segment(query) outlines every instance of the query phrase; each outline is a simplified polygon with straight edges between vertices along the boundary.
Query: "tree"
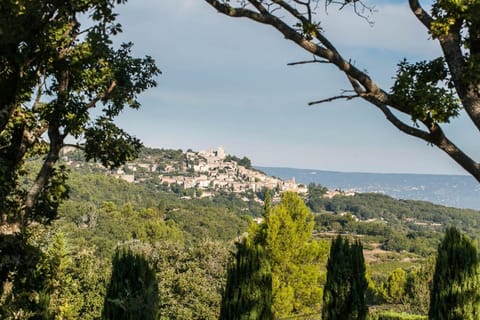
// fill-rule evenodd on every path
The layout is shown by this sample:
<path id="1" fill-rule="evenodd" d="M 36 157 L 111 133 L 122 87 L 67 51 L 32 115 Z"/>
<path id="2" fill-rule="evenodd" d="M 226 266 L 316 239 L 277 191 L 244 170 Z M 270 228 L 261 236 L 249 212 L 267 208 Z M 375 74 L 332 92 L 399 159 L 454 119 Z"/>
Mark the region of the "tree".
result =
<path id="1" fill-rule="evenodd" d="M 187 320 L 202 319 L 209 320 L 218 319 L 221 307 L 222 293 L 225 287 L 226 267 L 230 253 L 223 242 L 217 241 L 203 240 L 186 247 L 182 241 L 175 241 L 171 239 L 158 241 L 152 246 L 144 244 L 146 254 L 154 266 L 158 275 L 159 283 L 161 310 L 161 319 L 172 319 Z"/>
<path id="2" fill-rule="evenodd" d="M 403 302 L 405 298 L 405 293 L 407 278 L 407 273 L 401 268 L 397 268 L 390 274 L 383 285 L 384 287 L 384 296 L 385 300 L 389 303 L 399 304 Z"/>
<path id="3" fill-rule="evenodd" d="M 107 167 L 116 167 L 135 156 L 139 151 L 141 145 L 140 141 L 117 127 L 112 120 L 127 106 L 137 110 L 140 106 L 136 96 L 156 84 L 153 78 L 160 72 L 151 57 L 135 58 L 131 56 L 132 43 L 123 44 L 118 48 L 113 47 L 111 38 L 121 31 L 121 26 L 115 20 L 114 5 L 126 2 L 125 0 L 101 0 L 60 2 L 52 0 L 23 0 L 19 1 L 7 0 L 0 3 L 0 59 L 2 66 L 0 74 L 0 205 L 1 223 L 10 222 L 18 223 L 22 229 L 34 222 L 46 223 L 55 218 L 59 203 L 68 196 L 68 188 L 65 184 L 67 177 L 66 168 L 56 165 L 63 147 L 67 146 L 66 139 L 71 136 L 81 142 L 73 146 L 85 150 L 87 159 L 97 160 Z M 24 160 L 34 156 L 43 158 L 41 166 L 34 172 L 27 173 L 23 167 Z M 22 177 L 30 181 L 26 184 L 20 183 Z M 98 106 L 100 110 L 92 112 Z"/>
<path id="4" fill-rule="evenodd" d="M 433 280 L 433 285 L 430 294 L 430 300 L 429 319 L 478 319 L 480 314 L 480 279 L 478 251 L 473 242 L 469 238 L 454 227 L 450 227 L 446 231 L 444 239 L 439 245 Z"/>
<path id="5" fill-rule="evenodd" d="M 289 316 L 302 316 L 320 313 L 322 292 L 321 285 L 322 275 L 321 268 L 326 261 L 328 246 L 313 239 L 312 234 L 314 226 L 314 218 L 312 214 L 298 195 L 292 192 L 284 192 L 281 197 L 281 202 L 277 205 L 270 209 L 266 206 L 265 224 L 260 226 L 257 244 L 263 241 L 267 252 L 267 256 L 270 261 L 272 274 L 273 306 L 273 311 L 275 318 L 281 318 Z"/>
<path id="6" fill-rule="evenodd" d="M 320 185 L 318 185 L 314 183 L 309 183 L 308 188 L 307 204 L 310 209 L 315 212 L 321 212 L 323 209 L 324 204 L 323 197 L 327 192 L 328 190 L 327 188 Z"/>
<path id="7" fill-rule="evenodd" d="M 237 243 L 237 250 L 233 261 L 231 261 L 228 267 L 226 288 L 222 298 L 222 304 L 220 314 L 220 319 L 230 320 L 257 319 L 273 319 L 272 310 L 272 276 L 270 267 L 265 252 L 265 248 L 257 244 L 253 244 L 250 238 L 246 237 Z"/>
<path id="8" fill-rule="evenodd" d="M 309 63 L 328 63 L 337 67 L 346 77 L 351 85 L 353 94 L 344 94 L 308 103 L 311 105 L 341 99 L 349 100 L 359 98 L 364 100 L 380 110 L 391 124 L 404 133 L 423 140 L 443 151 L 480 182 L 480 163 L 450 140 L 442 129 L 442 124 L 450 122 L 463 108 L 476 128 L 480 130 L 480 21 L 478 14 L 480 3 L 473 1 L 438 0 L 434 2 L 430 14 L 421 6 L 418 0 L 409 0 L 410 9 L 432 38 L 438 41 L 443 51 L 443 56 L 432 60 L 413 63 L 403 61 L 399 63 L 394 85 L 389 89 L 382 88 L 365 72 L 356 67 L 349 59 L 342 56 L 321 25 L 321 21 L 316 20 L 315 10 L 322 7 L 319 0 L 204 0 L 221 13 L 231 17 L 245 17 L 258 23 L 269 25 L 279 31 L 283 36 L 314 56 L 313 60 L 291 63 L 291 65 Z M 364 17 L 363 12 L 373 10 L 361 1 L 339 1 L 325 0 L 325 6 L 336 4 L 342 9 L 350 6 L 359 15 Z M 405 114 L 413 123 L 404 120 L 397 113 Z"/>
<path id="9" fill-rule="evenodd" d="M 12 319 L 20 317 L 26 318 L 34 316 L 40 317 L 40 315 L 45 314 L 48 307 L 48 301 L 41 299 L 40 293 L 46 286 L 45 272 L 38 272 L 45 260 L 45 255 L 40 249 L 37 244 L 32 244 L 33 241 L 26 241 L 24 237 L 17 234 L 12 236 L 8 235 L 0 235 L 0 249 L 2 252 L 2 257 L 0 260 L 0 273 L 2 284 L 0 291 L 1 296 L 0 311 L 0 318 L 8 319 Z"/>
<path id="10" fill-rule="evenodd" d="M 72 256 L 73 264 L 71 273 L 77 286 L 75 287 L 76 293 L 75 299 L 77 300 L 78 308 L 78 315 L 77 319 L 92 320 L 101 318 L 108 279 L 110 270 L 109 266 L 110 262 L 102 259 L 95 255 L 96 247 L 89 243 L 87 248 L 80 249 Z"/>
<path id="11" fill-rule="evenodd" d="M 430 302 L 430 295 L 433 279 L 435 264 L 435 257 L 431 256 L 424 261 L 420 267 L 409 271 L 407 278 L 405 289 L 406 297 L 412 311 L 421 314 L 428 314 Z"/>
<path id="12" fill-rule="evenodd" d="M 112 262 L 112 274 L 109 286 L 108 286 L 104 305 L 103 318 L 113 320 L 130 319 L 158 319 L 159 315 L 159 289 L 155 271 L 142 254 L 134 252 L 128 248 L 118 248 L 114 256 Z"/>
<path id="13" fill-rule="evenodd" d="M 227 318 L 238 311 L 240 319 L 254 319 L 256 314 L 260 314 L 261 319 L 297 317 L 306 317 L 320 314 L 323 278 L 322 268 L 326 261 L 328 246 L 325 242 L 320 242 L 313 239 L 312 235 L 314 224 L 314 218 L 300 197 L 292 192 L 286 192 L 281 195 L 281 202 L 272 208 L 268 191 L 265 201 L 264 222 L 259 225 L 252 223 L 246 237 L 238 246 L 235 261 L 229 268 L 228 282 L 222 306 L 222 317 Z M 271 313 L 267 313 L 265 308 L 271 298 Z M 262 284 L 271 283 L 259 293 L 258 287 Z"/>
<path id="14" fill-rule="evenodd" d="M 48 319 L 78 319 L 79 303 L 80 294 L 76 290 L 78 287 L 78 282 L 72 276 L 72 262 L 67 249 L 63 233 L 56 233 L 52 242 L 46 253 L 44 262 L 40 264 L 41 268 L 45 275 L 46 279 L 42 294 L 46 296 L 46 300 L 49 302 L 47 307 L 46 314 Z"/>
<path id="15" fill-rule="evenodd" d="M 339 236 L 332 241 L 330 256 L 327 265 L 327 279 L 323 295 L 323 302 L 322 319 L 328 320 L 343 319 L 366 319 L 368 311 L 366 304 L 366 293 L 368 286 L 365 274 L 365 266 L 363 254 L 363 249 L 361 243 L 357 241 L 351 245 L 348 240 Z"/>
<path id="16" fill-rule="evenodd" d="M 50 228 L 39 228 L 30 241 L 25 243 L 24 239 L 8 246 L 10 250 L 16 250 L 20 251 L 17 255 L 21 260 L 16 262 L 19 266 L 7 268 L 10 270 L 15 270 L 15 274 L 10 274 L 3 286 L 6 290 L 0 293 L 0 319 L 98 319 L 101 315 L 101 311 L 103 303 L 105 273 L 91 250 L 78 252 L 69 249 L 69 245 L 61 231 L 52 236 Z M 3 251 L 2 262 L 7 264 L 12 254 Z"/>

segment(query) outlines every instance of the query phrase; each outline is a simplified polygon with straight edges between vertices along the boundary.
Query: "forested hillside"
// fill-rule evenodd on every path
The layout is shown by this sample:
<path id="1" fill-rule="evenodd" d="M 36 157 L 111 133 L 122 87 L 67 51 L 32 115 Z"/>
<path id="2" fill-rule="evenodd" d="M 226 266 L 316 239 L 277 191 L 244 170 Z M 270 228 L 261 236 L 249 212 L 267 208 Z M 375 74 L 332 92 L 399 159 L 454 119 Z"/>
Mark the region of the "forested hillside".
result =
<path id="1" fill-rule="evenodd" d="M 135 183 L 125 181 L 94 165 L 69 166 L 69 198 L 59 207 L 59 218 L 49 227 L 36 226 L 31 251 L 38 245 L 45 256 L 39 255 L 37 272 L 26 267 L 21 279 L 32 279 L 19 289 L 23 293 L 7 304 L 10 291 L 3 291 L 2 315 L 8 319 L 17 310 L 31 310 L 35 313 L 43 309 L 30 297 L 42 293 L 40 289 L 54 277 L 55 283 L 68 285 L 51 285 L 48 295 L 50 300 L 47 309 L 50 315 L 62 315 L 68 318 L 100 319 L 105 309 L 105 300 L 112 270 L 112 257 L 122 246 L 140 254 L 153 268 L 158 283 L 160 319 L 217 319 L 220 312 L 222 293 L 225 288 L 227 267 L 235 247 L 233 242 L 247 232 L 252 233 L 252 218 L 264 214 L 264 204 L 251 200 L 251 193 L 220 192 L 210 197 L 197 198 L 185 197 L 183 193 L 162 189 L 150 179 Z M 326 196 L 327 189 L 319 185 L 310 184 L 302 200 L 313 214 L 313 234 L 319 246 L 315 261 L 323 271 L 318 274 L 320 283 L 314 303 L 305 305 L 306 310 L 320 314 L 320 293 L 325 283 L 327 254 L 330 239 L 339 234 L 362 241 L 367 266 L 368 302 L 372 313 L 403 312 L 425 315 L 428 309 L 428 287 L 433 275 L 431 260 L 447 226 L 456 225 L 473 237 L 478 238 L 480 215 L 477 211 L 449 208 L 418 201 L 400 201 L 384 195 L 366 194 Z M 34 161 L 28 165 L 35 167 L 39 164 Z M 281 273 L 274 276 L 284 279 Z M 280 200 L 274 200 L 273 207 Z"/>
<path id="2" fill-rule="evenodd" d="M 125 11 L 135 26 L 133 36 L 117 37 L 122 31 L 117 7 L 127 0 L 3 0 L 0 9 L 0 320 L 155 320 L 162 319 L 279 320 L 283 319 L 346 320 L 478 320 L 480 312 L 480 212 L 444 207 L 425 202 L 400 200 L 377 194 L 325 187 L 326 182 L 285 181 L 254 168 L 249 158 L 229 154 L 221 147 L 199 151 L 144 148 L 141 140 L 200 144 L 213 140 L 242 146 L 246 152 L 278 150 L 267 155 L 271 162 L 283 153 L 282 163 L 297 160 L 308 152 L 310 160 L 323 160 L 313 147 L 339 166 L 344 159 L 362 165 L 343 151 L 366 155 L 369 162 L 396 154 L 389 162 L 397 170 L 411 170 L 402 161 L 423 159 L 431 170 L 437 164 L 423 153 L 408 151 L 393 135 L 362 135 L 372 119 L 360 110 L 335 115 L 336 119 L 353 121 L 341 127 L 310 120 L 309 115 L 300 122 L 296 111 L 289 111 L 296 93 L 305 94 L 311 88 L 294 89 L 309 83 L 328 95 L 308 104 L 312 105 L 359 98 L 382 113 L 395 128 L 441 150 L 471 176 L 471 180 L 439 178 L 434 184 L 448 180 L 451 187 L 468 186 L 477 204 L 479 185 L 469 186 L 474 179 L 480 183 L 480 165 L 472 151 L 472 134 L 451 137 L 443 128 L 455 118 L 480 128 L 480 1 L 435 0 L 426 11 L 417 0 L 409 0 L 410 9 L 424 28 L 422 36 L 438 42 L 442 50 L 438 58 L 416 61 L 400 60 L 390 88 L 382 88 L 372 76 L 385 67 L 384 52 L 376 56 L 374 68 L 368 72 L 349 57 L 356 44 L 337 50 L 345 36 L 358 34 L 332 31 L 320 11 L 332 6 L 353 11 L 336 22 L 348 27 L 356 16 L 372 25 L 375 8 L 361 1 L 337 1 L 263 0 L 206 0 L 202 3 L 229 17 L 243 17 L 272 27 L 314 58 L 287 64 L 331 63 L 352 85 L 337 96 L 310 75 L 291 81 L 269 78 L 248 81 L 244 75 L 273 75 L 265 60 L 255 53 L 256 68 L 250 69 L 238 58 L 244 45 L 222 24 L 200 12 L 201 1 L 158 6 L 162 1 L 135 2 Z M 383 30 L 400 48 L 378 46 L 381 36 L 360 40 L 364 48 L 386 49 L 390 56 L 411 56 L 411 35 L 419 35 L 394 9 L 402 30 L 392 32 L 390 20 Z M 144 99 L 141 94 L 156 87 L 161 72 L 152 55 L 135 56 L 145 49 L 156 51 L 175 75 Z M 209 38 L 191 37 L 192 26 L 207 27 L 223 32 Z M 162 107 L 137 118 L 130 114 L 144 103 Z M 317 133 L 318 128 L 341 129 L 335 137 Z M 255 33 L 247 33 L 248 45 L 259 46 L 271 40 L 253 41 Z M 202 51 L 214 43 L 214 49 L 229 47 L 230 54 Z M 272 43 L 266 57 L 280 56 L 280 47 Z M 130 40 L 143 41 L 148 30 L 148 44 L 135 48 Z M 212 66 L 226 66 L 221 77 L 214 76 Z M 185 63 L 193 51 L 203 63 Z M 448 192 L 438 195 L 448 200 L 459 199 Z M 406 185 L 413 192 L 430 187 Z M 327 73 L 322 81 L 337 82 Z M 417 54 L 428 47 L 413 46 Z M 214 33 L 196 30 L 196 36 Z M 466 199 L 456 206 L 470 206 Z M 232 51 L 231 40 L 240 46 Z M 366 191 L 386 192 L 375 187 Z"/>
<path id="3" fill-rule="evenodd" d="M 480 188 L 476 180 L 470 176 L 464 175 L 407 174 L 370 173 L 352 172 L 340 172 L 317 170 L 271 167 L 257 167 L 261 170 L 271 175 L 284 179 L 290 179 L 293 177 L 300 183 L 308 184 L 311 183 L 321 184 L 331 189 L 353 190 L 362 193 L 379 193 L 389 195 L 397 199 L 406 199 L 427 201 L 446 206 L 462 208 L 480 209 Z"/>

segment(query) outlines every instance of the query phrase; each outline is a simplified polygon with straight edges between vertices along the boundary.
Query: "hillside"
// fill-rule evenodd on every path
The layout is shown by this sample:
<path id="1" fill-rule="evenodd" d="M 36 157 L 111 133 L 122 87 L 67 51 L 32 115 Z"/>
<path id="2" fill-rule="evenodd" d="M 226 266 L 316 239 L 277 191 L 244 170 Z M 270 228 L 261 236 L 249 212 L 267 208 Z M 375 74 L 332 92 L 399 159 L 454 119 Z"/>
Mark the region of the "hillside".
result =
<path id="1" fill-rule="evenodd" d="M 298 183 L 308 184 L 313 182 L 325 186 L 330 189 L 352 190 L 363 193 L 379 193 L 389 195 L 398 199 L 404 199 L 428 201 L 450 207 L 467 208 L 480 210 L 480 185 L 471 176 L 451 175 L 396 174 L 360 173 L 334 172 L 330 171 L 303 169 L 268 167 L 256 167 L 260 170 L 270 175 L 278 177 L 282 179 L 290 179 L 294 176 Z"/>
<path id="2" fill-rule="evenodd" d="M 205 206 L 226 208 L 237 215 L 261 216 L 265 190 L 272 190 L 275 202 L 282 191 L 295 191 L 303 196 L 311 210 L 319 215 L 325 214 L 335 217 L 342 217 L 348 213 L 355 221 L 363 223 L 375 223 L 381 221 L 397 232 L 438 232 L 450 225 L 457 226 L 474 237 L 480 236 L 480 215 L 478 211 L 443 206 L 424 201 L 400 200 L 378 193 L 339 192 L 311 183 L 307 187 L 303 184 L 297 184 L 294 179 L 285 181 L 268 175 L 251 167 L 250 160 L 246 157 L 241 158 L 226 154 L 222 148 L 196 152 L 192 151 L 170 150 L 145 148 L 139 158 L 114 171 L 107 171 L 96 164 L 83 161 L 79 153 L 66 153 L 63 160 L 72 168 L 73 183 L 72 200 L 76 201 L 96 199 L 94 205 L 99 206 L 104 201 L 112 201 L 119 205 L 125 202 L 132 202 L 144 207 L 157 207 L 159 202 L 170 203 L 170 207 L 180 206 L 198 209 Z M 370 174 L 356 174 L 353 184 L 358 182 L 361 176 L 365 176 L 368 185 Z M 304 170 L 288 169 L 280 170 L 275 172 L 286 173 L 305 172 Z M 355 228 L 349 232 L 362 233 L 363 228 Z M 94 193 L 88 185 L 100 186 Z M 408 184 L 409 175 L 400 175 L 405 177 L 403 181 Z M 319 220 L 319 224 L 325 226 L 325 217 Z M 170 210 L 167 215 L 180 217 Z M 380 175 L 387 182 L 390 175 Z M 345 228 L 336 228 L 336 231 L 343 232 Z M 331 223 L 338 218 L 327 218 Z M 309 176 L 321 176 L 310 172 Z M 262 168 L 268 173 L 271 168 Z M 181 223 L 185 227 L 194 228 L 186 224 Z M 101 180 L 99 174 L 107 177 Z M 413 176 L 419 180 L 422 176 Z M 123 188 L 131 189 L 127 193 Z"/>
<path id="3" fill-rule="evenodd" d="M 246 231 L 253 218 L 263 213 L 261 200 L 266 186 L 254 191 L 248 188 L 241 190 L 231 186 L 235 183 L 241 184 L 246 181 L 257 186 L 266 181 L 277 181 L 275 188 L 278 193 L 287 185 L 277 178 L 270 177 L 257 170 L 248 169 L 249 159 L 226 155 L 222 161 L 214 162 L 215 157 L 191 151 L 146 149 L 138 159 L 113 172 L 107 170 L 94 163 L 85 163 L 79 153 L 66 154 L 62 161 L 70 167 L 70 199 L 61 206 L 59 218 L 53 225 L 53 230 L 62 232 L 78 274 L 78 281 L 84 286 L 83 290 L 92 294 L 83 304 L 91 304 L 83 310 L 92 310 L 91 315 L 81 314 L 86 319 L 96 319 L 101 309 L 106 282 L 111 271 L 110 258 L 116 246 L 125 242 L 138 247 L 155 267 L 160 279 L 159 285 L 166 299 L 163 311 L 167 318 L 190 319 L 217 319 L 222 290 L 225 284 L 226 264 L 233 249 L 233 240 Z M 480 215 L 479 211 L 450 208 L 420 201 L 401 201 L 382 194 L 360 194 L 336 192 L 314 184 L 307 187 L 295 184 L 297 189 L 306 189 L 301 195 L 315 216 L 314 236 L 327 246 L 331 238 L 339 234 L 362 241 L 372 283 L 371 304 L 387 310 L 399 310 L 397 306 L 389 304 L 383 297 L 382 289 L 389 280 L 391 274 L 400 268 L 413 277 L 435 252 L 446 225 L 456 225 L 478 239 L 480 232 Z M 196 179 L 203 175 L 214 182 L 204 186 L 197 184 L 189 187 L 184 184 L 189 179 Z M 217 179 L 223 175 L 233 179 L 224 187 L 215 187 Z M 424 314 L 426 308 L 412 305 L 402 311 Z M 51 243 L 51 231 L 42 234 L 44 243 Z M 84 261 L 96 261 L 89 266 L 83 266 Z M 170 184 L 162 179 L 179 179 Z M 258 177 L 250 180 L 250 175 Z"/>
<path id="4" fill-rule="evenodd" d="M 88 231 L 91 222 L 106 223 L 115 241 L 131 239 L 132 235 L 121 236 L 125 228 L 117 219 L 104 221 L 105 215 L 100 214 L 111 207 L 121 211 L 136 210 L 155 208 L 165 221 L 171 221 L 180 230 L 187 241 L 198 241 L 206 237 L 229 242 L 246 229 L 248 218 L 261 216 L 265 186 L 263 181 L 276 181 L 275 190 L 279 192 L 288 185 L 277 179 L 247 168 L 229 159 L 240 159 L 234 156 L 226 156 L 219 162 L 197 159 L 198 153 L 191 151 L 145 149 L 138 159 L 113 172 L 100 168 L 96 164 L 84 162 L 73 154 L 65 158 L 71 169 L 71 198 L 61 208 L 62 217 L 79 227 L 84 225 Z M 316 216 L 316 235 L 329 238 L 331 234 L 345 234 L 363 236 L 365 243 L 373 243 L 368 247 L 399 252 L 408 252 L 421 256 L 426 256 L 434 252 L 444 229 L 450 225 L 455 225 L 476 238 L 480 238 L 480 213 L 474 210 L 451 208 L 423 201 L 398 200 L 386 195 L 371 193 L 345 193 L 329 190 L 319 185 L 310 184 L 302 194 L 306 203 Z M 207 185 L 193 184 L 189 186 L 185 182 L 199 178 L 211 180 Z M 247 186 L 262 186 L 261 190 L 241 189 L 231 186 L 244 184 L 247 180 Z M 232 184 L 219 187 L 219 182 L 230 176 Z M 84 238 L 90 233 L 81 228 L 79 236 Z M 98 226 L 91 231 L 103 232 Z M 210 159 L 203 152 L 203 159 Z M 134 224 L 141 226 L 141 219 Z M 101 240 L 96 246 L 104 246 Z M 176 182 L 166 183 L 165 179 Z M 97 238 L 92 235 L 90 242 Z M 124 179 L 127 175 L 133 179 Z M 211 166 L 207 171 L 205 165 Z"/>
<path id="5" fill-rule="evenodd" d="M 247 195 L 246 199 L 253 199 L 261 204 L 264 190 L 269 189 L 278 194 L 284 191 L 292 191 L 302 194 L 307 193 L 307 184 L 314 183 L 327 187 L 334 194 L 334 190 L 345 190 L 350 194 L 359 193 L 375 193 L 388 195 L 397 199 L 418 200 L 431 202 L 450 207 L 480 209 L 480 186 L 471 176 L 447 175 L 350 173 L 287 168 L 263 167 L 252 167 L 251 161 L 246 157 L 241 158 L 227 154 L 223 148 L 200 151 L 189 151 L 144 148 L 139 158 L 112 172 L 107 173 L 126 181 L 157 186 L 157 190 L 170 191 L 185 197 L 209 197 L 223 192 Z M 71 166 L 78 168 L 91 165 L 85 163 L 79 153 L 66 150 L 63 160 Z M 93 165 L 98 171 L 107 172 L 98 165 Z"/>
<path id="6" fill-rule="evenodd" d="M 250 160 L 246 157 L 241 158 L 226 154 L 222 148 L 200 151 L 187 151 L 144 148 L 139 157 L 114 171 L 108 171 L 98 164 L 85 162 L 79 152 L 67 149 L 63 155 L 62 161 L 69 166 L 78 169 L 86 169 L 104 173 L 132 183 L 147 185 L 154 190 L 176 193 L 185 199 L 198 198 L 210 198 L 224 193 L 240 195 L 245 202 L 253 201 L 262 204 L 264 194 L 266 189 L 274 191 L 275 196 L 279 196 L 280 192 L 291 191 L 302 194 L 307 192 L 306 185 L 298 184 L 293 180 L 284 180 L 269 176 L 259 170 L 252 168 Z"/>

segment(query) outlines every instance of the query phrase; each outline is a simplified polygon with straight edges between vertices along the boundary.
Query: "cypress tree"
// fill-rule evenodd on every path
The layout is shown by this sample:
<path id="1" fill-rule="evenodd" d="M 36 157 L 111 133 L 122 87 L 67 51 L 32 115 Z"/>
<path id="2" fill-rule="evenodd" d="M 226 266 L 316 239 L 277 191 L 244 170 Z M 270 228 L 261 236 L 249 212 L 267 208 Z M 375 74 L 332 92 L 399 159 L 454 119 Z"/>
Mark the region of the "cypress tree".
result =
<path id="1" fill-rule="evenodd" d="M 430 299 L 429 319 L 435 320 L 438 319 L 446 320 L 455 319 L 471 320 L 480 318 L 480 304 L 479 265 L 478 250 L 471 240 L 465 235 L 455 228 L 452 227 L 447 229 L 444 239 L 439 246 L 433 281 L 433 286 L 430 295 Z"/>
<path id="2" fill-rule="evenodd" d="M 366 319 L 368 312 L 368 308 L 366 304 L 366 292 L 368 288 L 368 283 L 366 279 L 366 271 L 365 262 L 363 254 L 363 247 L 361 243 L 357 240 L 350 248 L 352 265 L 352 288 L 350 306 L 351 304 L 352 310 L 351 308 L 352 319 Z"/>
<path id="3" fill-rule="evenodd" d="M 241 242 L 237 243 L 237 250 L 234 260 L 229 264 L 227 274 L 227 282 L 221 305 L 220 320 L 273 319 L 271 310 L 272 298 L 272 279 L 269 265 L 265 255 L 265 249 L 260 245 L 251 243 L 246 237 Z"/>
<path id="4" fill-rule="evenodd" d="M 237 249 L 234 258 L 229 264 L 227 270 L 227 281 L 221 304 L 220 316 L 219 320 L 236 320 L 273 319 L 272 308 L 272 276 L 270 262 L 265 249 L 266 225 L 267 224 L 263 223 L 259 226 L 253 224 L 250 226 L 249 235 L 241 239 L 236 245 Z M 271 198 L 270 191 L 266 189 L 266 194 L 264 210 L 264 218 L 268 219 L 269 214 L 271 210 Z"/>
<path id="5" fill-rule="evenodd" d="M 351 245 L 348 240 L 339 236 L 332 241 L 329 259 L 327 265 L 327 281 L 324 289 L 323 300 L 322 319 L 327 320 L 354 319 L 366 319 L 368 311 L 366 304 L 366 292 L 368 285 L 365 275 L 365 268 L 362 244 L 357 241 Z"/>
<path id="6" fill-rule="evenodd" d="M 159 315 L 159 293 L 158 284 L 155 272 L 148 262 L 142 254 L 136 253 L 127 248 L 117 249 L 112 261 L 113 266 L 111 279 L 107 291 L 104 303 L 103 318 L 110 320 L 132 320 L 136 319 L 151 320 L 158 319 Z"/>

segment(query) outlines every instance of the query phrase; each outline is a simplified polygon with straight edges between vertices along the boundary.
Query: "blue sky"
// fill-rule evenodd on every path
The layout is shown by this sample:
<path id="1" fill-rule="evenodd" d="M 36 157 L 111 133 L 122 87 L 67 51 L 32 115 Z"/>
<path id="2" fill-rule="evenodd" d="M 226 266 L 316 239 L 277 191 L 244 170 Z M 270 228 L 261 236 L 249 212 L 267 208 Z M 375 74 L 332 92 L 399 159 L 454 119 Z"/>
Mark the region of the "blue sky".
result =
<path id="1" fill-rule="evenodd" d="M 135 55 L 153 55 L 163 73 L 158 79 L 158 87 L 150 90 L 141 97 L 142 107 L 139 111 L 128 111 L 119 118 L 119 124 L 151 147 L 199 150 L 222 146 L 231 154 L 249 157 L 256 166 L 281 166 L 339 171 L 433 173 L 464 174 L 461 168 L 441 152 L 414 138 L 404 135 L 385 121 L 383 115 L 376 109 L 358 100 L 308 107 L 307 102 L 339 94 L 341 89 L 349 89 L 344 76 L 328 65 L 286 66 L 290 62 L 304 60 L 311 57 L 271 28 L 243 19 L 232 19 L 219 14 L 201 0 L 133 0 L 118 8 L 119 20 L 125 30 L 118 40 L 135 42 Z M 364 69 L 386 89 L 390 87 L 397 63 L 405 57 L 413 61 L 438 56 L 439 48 L 409 12 L 407 2 L 382 2 L 376 6 L 378 11 L 373 17 L 374 27 L 347 11 L 339 12 L 333 8 L 319 14 L 325 33 L 343 54 Z M 470 138 L 474 130 L 465 118 L 462 116 L 446 129 L 461 146 L 480 157 L 480 153 Z"/>

